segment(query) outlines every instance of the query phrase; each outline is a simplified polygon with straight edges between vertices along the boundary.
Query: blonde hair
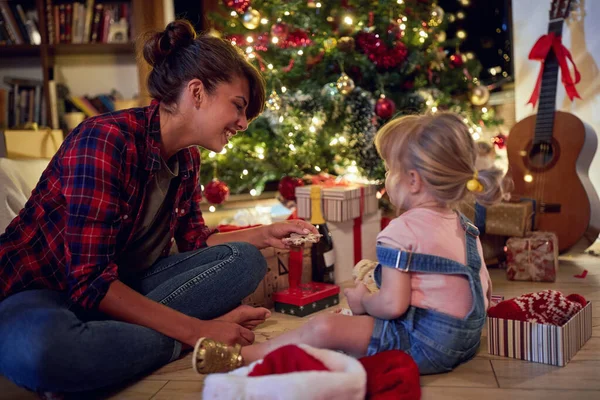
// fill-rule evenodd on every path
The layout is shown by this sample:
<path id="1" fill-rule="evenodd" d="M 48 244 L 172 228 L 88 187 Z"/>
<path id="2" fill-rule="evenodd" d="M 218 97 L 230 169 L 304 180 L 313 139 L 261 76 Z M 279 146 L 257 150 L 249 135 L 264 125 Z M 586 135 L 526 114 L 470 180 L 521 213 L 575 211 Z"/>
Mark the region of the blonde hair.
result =
<path id="1" fill-rule="evenodd" d="M 460 117 L 453 113 L 438 113 L 434 114 L 406 116 L 390 121 L 379 130 L 375 138 L 375 144 L 378 152 L 388 166 L 390 173 L 398 179 L 409 170 L 417 170 L 425 187 L 438 202 L 448 206 L 453 206 L 473 194 L 478 202 L 484 205 L 490 205 L 500 200 L 503 195 L 503 172 L 495 167 L 478 171 L 475 167 L 477 148 L 467 127 Z M 483 187 L 481 191 L 470 192 L 467 188 L 467 182 L 476 177 Z"/>

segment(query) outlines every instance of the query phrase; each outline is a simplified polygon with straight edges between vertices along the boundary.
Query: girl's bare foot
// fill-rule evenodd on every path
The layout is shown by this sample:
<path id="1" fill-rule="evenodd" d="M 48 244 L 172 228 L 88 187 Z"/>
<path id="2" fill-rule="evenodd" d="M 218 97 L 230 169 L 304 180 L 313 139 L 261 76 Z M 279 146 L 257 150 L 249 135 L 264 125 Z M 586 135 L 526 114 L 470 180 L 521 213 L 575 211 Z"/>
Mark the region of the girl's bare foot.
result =
<path id="1" fill-rule="evenodd" d="M 260 307 L 256 308 L 248 305 L 241 305 L 228 313 L 216 319 L 236 323 L 248 329 L 253 330 L 271 316 L 271 313 L 268 309 Z"/>

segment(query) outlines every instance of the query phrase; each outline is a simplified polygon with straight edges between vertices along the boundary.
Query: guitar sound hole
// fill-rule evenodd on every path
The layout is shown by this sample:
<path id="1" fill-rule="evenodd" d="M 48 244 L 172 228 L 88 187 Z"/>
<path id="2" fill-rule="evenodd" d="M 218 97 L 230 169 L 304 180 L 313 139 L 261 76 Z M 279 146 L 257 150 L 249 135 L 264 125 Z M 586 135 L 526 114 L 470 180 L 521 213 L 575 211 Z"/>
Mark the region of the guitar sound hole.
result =
<path id="1" fill-rule="evenodd" d="M 531 166 L 535 168 L 544 168 L 548 166 L 553 160 L 555 152 L 554 146 L 549 143 L 537 143 L 532 146 L 529 153 L 529 161 Z"/>

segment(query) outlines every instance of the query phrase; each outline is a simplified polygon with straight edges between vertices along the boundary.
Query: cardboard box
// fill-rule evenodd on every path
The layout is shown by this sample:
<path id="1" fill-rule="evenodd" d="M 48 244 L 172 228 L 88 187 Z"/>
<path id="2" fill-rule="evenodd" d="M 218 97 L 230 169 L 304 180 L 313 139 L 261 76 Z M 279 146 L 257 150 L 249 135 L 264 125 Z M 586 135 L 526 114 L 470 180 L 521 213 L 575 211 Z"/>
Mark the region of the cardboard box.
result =
<path id="1" fill-rule="evenodd" d="M 7 130 L 0 132 L 0 157 L 5 157 L 13 159 L 35 159 L 44 158 L 48 159 L 52 158 L 59 148 L 63 141 L 63 132 L 60 130 L 53 130 L 47 129 L 45 130 Z"/>
<path id="2" fill-rule="evenodd" d="M 378 209 L 378 201 L 376 195 L 376 185 L 351 185 L 346 186 L 322 187 L 322 204 L 323 216 L 327 222 L 344 222 L 361 216 L 361 210 L 363 216 L 376 212 Z M 297 207 L 298 217 L 310 221 L 311 215 L 311 200 L 310 195 L 312 185 L 296 187 Z"/>
<path id="3" fill-rule="evenodd" d="M 274 304 L 272 296 L 274 292 L 280 291 L 289 287 L 288 273 L 289 269 L 289 250 L 274 249 L 273 247 L 260 250 L 267 262 L 267 272 L 265 277 L 261 282 L 255 292 L 243 300 L 241 304 L 246 304 L 259 307 L 273 308 Z M 309 245 L 304 248 L 303 254 L 302 283 L 310 282 L 312 277 L 311 246 Z"/>
<path id="4" fill-rule="evenodd" d="M 562 326 L 550 325 L 487 317 L 488 352 L 493 355 L 506 357 L 559 366 L 565 366 L 583 346 L 592 335 L 592 303 L 588 302 L 583 309 Z"/>

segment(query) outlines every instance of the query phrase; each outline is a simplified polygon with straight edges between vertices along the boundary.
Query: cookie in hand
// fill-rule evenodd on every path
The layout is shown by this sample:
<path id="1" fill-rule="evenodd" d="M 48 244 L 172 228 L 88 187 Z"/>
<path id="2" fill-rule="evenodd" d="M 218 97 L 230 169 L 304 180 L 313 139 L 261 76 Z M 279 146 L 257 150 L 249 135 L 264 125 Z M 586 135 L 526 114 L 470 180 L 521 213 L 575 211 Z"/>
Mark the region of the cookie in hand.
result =
<path id="1" fill-rule="evenodd" d="M 321 234 L 315 234 L 311 233 L 304 235 L 299 234 L 295 233 L 291 233 L 289 237 L 281 239 L 283 243 L 290 246 L 301 246 L 307 243 L 315 243 L 319 242 L 319 241 L 322 236 Z"/>

